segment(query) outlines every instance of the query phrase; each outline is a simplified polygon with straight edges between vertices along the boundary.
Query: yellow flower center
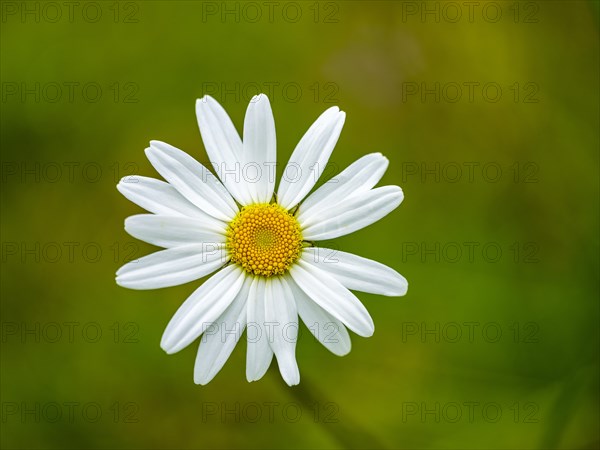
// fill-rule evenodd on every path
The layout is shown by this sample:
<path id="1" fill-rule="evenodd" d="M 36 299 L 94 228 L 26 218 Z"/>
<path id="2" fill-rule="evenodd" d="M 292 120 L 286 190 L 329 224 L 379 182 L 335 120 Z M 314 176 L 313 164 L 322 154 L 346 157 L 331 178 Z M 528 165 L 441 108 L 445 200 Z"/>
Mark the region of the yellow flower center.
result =
<path id="1" fill-rule="evenodd" d="M 263 203 L 244 206 L 230 223 L 227 233 L 227 247 L 232 261 L 240 265 L 248 272 L 255 275 L 270 276 L 284 273 L 299 258 L 302 247 L 302 237 L 299 224 L 295 217 L 279 205 Z"/>

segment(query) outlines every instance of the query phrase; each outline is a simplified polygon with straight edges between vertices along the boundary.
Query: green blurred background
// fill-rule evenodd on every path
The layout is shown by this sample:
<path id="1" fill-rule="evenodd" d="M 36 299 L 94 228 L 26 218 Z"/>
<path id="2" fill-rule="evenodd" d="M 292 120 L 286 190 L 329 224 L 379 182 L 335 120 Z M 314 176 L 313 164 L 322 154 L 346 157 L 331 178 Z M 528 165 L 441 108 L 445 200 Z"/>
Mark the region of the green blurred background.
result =
<path id="1" fill-rule="evenodd" d="M 481 2 L 472 7 L 462 2 L 226 2 L 77 2 L 2 2 L 1 44 L 2 260 L 1 444 L 3 448 L 104 448 L 137 449 L 248 448 L 408 448 L 465 449 L 599 448 L 598 226 L 599 80 L 598 2 Z M 297 349 L 302 384 L 288 389 L 274 362 L 261 382 L 245 382 L 245 344 L 242 340 L 221 372 L 206 388 L 194 385 L 192 377 L 196 344 L 171 357 L 159 348 L 160 337 L 173 312 L 201 282 L 155 291 L 132 291 L 115 286 L 114 273 L 122 263 L 155 250 L 124 233 L 123 218 L 142 211 L 119 195 L 115 187 L 119 177 L 134 173 L 156 176 L 142 152 L 150 139 L 164 140 L 207 162 L 194 115 L 194 100 L 208 92 L 222 102 L 241 131 L 247 100 L 259 90 L 270 94 L 277 127 L 278 157 L 284 163 L 302 134 L 323 109 L 335 104 L 347 112 L 346 125 L 331 160 L 331 175 L 365 153 L 380 151 L 391 160 L 382 183 L 401 185 L 406 201 L 383 221 L 329 244 L 386 263 L 407 277 L 410 287 L 404 299 L 358 294 L 373 316 L 377 330 L 370 340 L 353 336 L 353 351 L 344 358 L 333 357 L 304 328 Z"/>

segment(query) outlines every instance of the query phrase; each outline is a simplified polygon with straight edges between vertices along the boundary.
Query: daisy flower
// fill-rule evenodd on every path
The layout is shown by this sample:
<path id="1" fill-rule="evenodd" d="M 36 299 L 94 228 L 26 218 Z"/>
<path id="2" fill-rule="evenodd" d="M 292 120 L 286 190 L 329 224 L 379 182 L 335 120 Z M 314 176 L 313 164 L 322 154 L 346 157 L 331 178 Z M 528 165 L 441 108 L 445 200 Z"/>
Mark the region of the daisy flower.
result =
<path id="1" fill-rule="evenodd" d="M 116 186 L 124 196 L 151 213 L 131 216 L 125 220 L 125 230 L 133 237 L 165 249 L 126 264 L 117 271 L 116 283 L 130 289 L 154 289 L 184 284 L 216 272 L 190 295 L 173 316 L 162 337 L 161 346 L 169 355 L 178 352 L 202 336 L 194 368 L 194 383 L 206 384 L 221 370 L 245 329 L 247 340 L 246 376 L 248 381 L 258 380 L 264 375 L 275 355 L 283 379 L 289 386 L 299 384 L 300 376 L 295 354 L 299 316 L 314 336 L 335 355 L 346 355 L 351 347 L 348 329 L 365 338 L 374 334 L 374 323 L 367 310 L 351 290 L 390 296 L 403 296 L 407 290 L 407 281 L 399 273 L 381 263 L 348 253 L 316 246 L 315 242 L 348 234 L 374 223 L 395 209 L 403 201 L 403 191 L 397 186 L 375 187 L 388 166 L 388 160 L 379 153 L 367 154 L 309 195 L 327 164 L 345 122 L 345 113 L 335 106 L 325 111 L 306 132 L 295 148 L 275 190 L 276 137 L 274 119 L 268 98 L 263 93 L 252 99 L 246 111 L 242 140 L 224 109 L 210 95 L 196 101 L 196 111 L 203 142 L 217 176 L 188 154 L 166 143 L 152 140 L 145 154 L 165 181 L 140 176 L 126 177 Z"/>

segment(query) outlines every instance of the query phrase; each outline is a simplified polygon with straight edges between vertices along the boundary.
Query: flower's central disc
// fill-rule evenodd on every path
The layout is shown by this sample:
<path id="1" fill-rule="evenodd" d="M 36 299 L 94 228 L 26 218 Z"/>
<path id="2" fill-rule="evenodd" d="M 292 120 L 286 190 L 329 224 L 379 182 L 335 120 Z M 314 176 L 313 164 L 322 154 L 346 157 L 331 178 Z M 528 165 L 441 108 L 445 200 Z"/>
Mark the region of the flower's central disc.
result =
<path id="1" fill-rule="evenodd" d="M 296 218 L 278 204 L 266 204 L 245 205 L 230 223 L 227 233 L 227 247 L 232 261 L 242 266 L 247 272 L 267 277 L 285 272 L 299 258 L 302 247 L 302 237 L 299 224 Z"/>

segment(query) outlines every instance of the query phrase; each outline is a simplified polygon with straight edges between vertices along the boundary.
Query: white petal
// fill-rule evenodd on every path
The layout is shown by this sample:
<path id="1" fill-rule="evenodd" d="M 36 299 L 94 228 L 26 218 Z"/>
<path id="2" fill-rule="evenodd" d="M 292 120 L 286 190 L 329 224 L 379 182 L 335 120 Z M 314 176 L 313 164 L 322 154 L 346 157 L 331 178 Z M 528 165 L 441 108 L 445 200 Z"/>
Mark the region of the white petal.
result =
<path id="1" fill-rule="evenodd" d="M 240 157 L 242 150 L 242 141 L 234 125 L 229 116 L 222 106 L 211 96 L 205 95 L 202 99 L 198 99 L 196 103 L 196 110 L 200 129 L 209 157 L 212 161 L 212 156 L 220 151 L 224 147 L 236 157 Z M 204 127 L 203 124 L 211 126 Z"/>
<path id="2" fill-rule="evenodd" d="M 389 267 L 378 262 L 349 253 L 331 249 L 315 247 L 304 249 L 301 258 L 311 264 L 328 273 L 348 289 L 388 296 L 402 296 L 406 294 L 408 286 L 407 280 L 397 272 Z"/>
<path id="3" fill-rule="evenodd" d="M 265 279 L 261 277 L 255 277 L 251 286 L 248 297 L 247 318 L 247 356 L 246 377 L 249 382 L 256 381 L 262 378 L 269 367 L 272 360 L 273 354 L 265 326 Z"/>
<path id="4" fill-rule="evenodd" d="M 230 193 L 243 205 L 252 203 L 252 198 L 241 173 L 242 143 L 238 133 L 226 112 L 214 98 L 207 95 L 196 101 L 196 111 L 200 132 L 209 158 L 217 174 Z"/>
<path id="5" fill-rule="evenodd" d="M 342 322 L 338 320 L 328 313 L 307 296 L 297 285 L 290 276 L 286 280 L 292 291 L 295 299 L 299 316 L 317 340 L 333 353 L 339 356 L 343 356 L 349 353 L 351 349 L 351 341 L 348 332 Z"/>
<path id="6" fill-rule="evenodd" d="M 176 216 L 162 216 L 150 214 L 141 214 L 128 217 L 125 221 L 125 230 L 132 236 L 145 242 L 161 247 L 168 248 L 191 244 L 203 243 L 208 245 L 225 243 L 226 224 L 213 218 L 205 219 Z"/>
<path id="7" fill-rule="evenodd" d="M 267 95 L 261 94 L 252 98 L 247 109 L 244 125 L 243 148 L 243 158 L 244 168 L 242 173 L 253 200 L 258 203 L 267 203 L 271 200 L 274 189 L 275 179 L 276 147 L 276 138 L 274 118 Z"/>
<path id="8" fill-rule="evenodd" d="M 361 336 L 367 337 L 372 335 L 374 331 L 374 324 L 368 312 L 355 295 L 327 273 L 300 259 L 297 263 L 290 268 L 290 273 L 297 285 L 315 302 L 333 316 L 341 321 L 351 330 Z"/>
<path id="9" fill-rule="evenodd" d="M 194 383 L 204 385 L 211 381 L 222 368 L 231 354 L 242 334 L 246 326 L 246 315 L 247 301 L 249 289 L 253 279 L 247 276 L 240 291 L 234 300 L 216 322 L 213 327 L 209 328 L 204 334 L 201 340 L 194 367 Z"/>
<path id="10" fill-rule="evenodd" d="M 203 277 L 215 271 L 227 262 L 228 256 L 223 244 L 194 244 L 169 249 L 156 252 L 126 264 L 117 271 L 116 283 L 121 286 L 133 289 L 151 289 L 168 287 L 183 284 Z"/>
<path id="11" fill-rule="evenodd" d="M 327 210 L 320 211 L 309 219 L 311 224 L 302 229 L 303 238 L 309 240 L 321 240 L 330 239 L 351 233 L 367 226 L 381 219 L 397 207 L 403 201 L 403 192 L 398 186 L 384 186 L 340 201 L 338 205 Z M 301 221 L 301 226 L 305 226 Z"/>
<path id="12" fill-rule="evenodd" d="M 300 380 L 300 375 L 295 355 L 295 351 L 298 333 L 298 317 L 296 305 L 293 295 L 289 287 L 283 278 L 277 277 L 273 277 L 266 280 L 265 311 L 265 320 L 267 324 L 270 324 L 273 335 L 271 336 L 270 343 L 277 360 L 280 372 L 285 382 L 290 386 L 297 385 Z"/>
<path id="13" fill-rule="evenodd" d="M 117 184 L 117 189 L 129 200 L 150 212 L 155 214 L 175 216 L 179 215 L 191 217 L 199 216 L 203 217 L 207 215 L 183 197 L 174 187 L 167 183 L 157 179 L 134 175 L 125 177 Z"/>
<path id="14" fill-rule="evenodd" d="M 365 156 L 356 161 L 345 169 L 344 171 L 321 186 L 313 193 L 300 205 L 297 216 L 299 221 L 307 226 L 312 223 L 309 218 L 317 216 L 320 211 L 326 210 L 334 207 L 338 205 L 341 199 L 346 199 L 353 195 L 359 194 L 367 191 L 373 188 L 379 181 L 385 172 L 389 163 L 388 159 L 379 153 L 374 153 Z"/>
<path id="15" fill-rule="evenodd" d="M 244 279 L 244 273 L 237 265 L 230 265 L 221 270 L 210 278 L 195 291 L 191 295 L 180 307 L 170 321 L 161 339 L 161 347 L 169 354 L 175 353 L 184 348 L 200 336 L 228 307 L 241 289 Z"/>
<path id="16" fill-rule="evenodd" d="M 159 141 L 151 141 L 151 147 L 146 149 L 146 155 L 157 171 L 188 200 L 206 213 L 221 220 L 228 221 L 232 219 L 238 211 L 237 205 L 225 188 L 208 169 L 188 154 L 170 145 Z"/>
<path id="17" fill-rule="evenodd" d="M 278 190 L 278 203 L 288 209 L 299 203 L 313 187 L 323 171 L 327 163 L 341 132 L 345 119 L 345 113 L 340 111 L 337 107 L 331 107 L 322 114 L 313 124 L 298 143 L 284 171 Z"/>

